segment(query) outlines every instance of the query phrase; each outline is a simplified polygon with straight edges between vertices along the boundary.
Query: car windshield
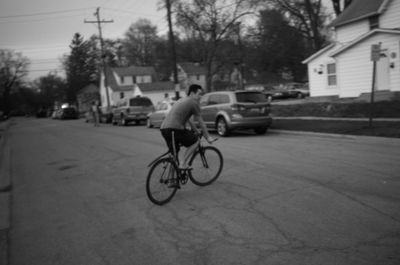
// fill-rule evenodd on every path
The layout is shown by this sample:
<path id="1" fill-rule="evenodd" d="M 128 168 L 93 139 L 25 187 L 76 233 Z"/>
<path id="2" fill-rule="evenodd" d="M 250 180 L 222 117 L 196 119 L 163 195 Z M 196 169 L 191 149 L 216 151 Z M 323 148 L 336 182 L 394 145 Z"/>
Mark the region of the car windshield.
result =
<path id="1" fill-rule="evenodd" d="M 265 96 L 261 93 L 257 92 L 238 92 L 236 93 L 237 101 L 240 102 L 247 102 L 256 103 L 267 102 L 267 100 Z"/>
<path id="2" fill-rule="evenodd" d="M 130 106 L 152 106 L 152 102 L 148 98 L 136 97 L 138 98 L 134 98 L 130 99 Z"/>

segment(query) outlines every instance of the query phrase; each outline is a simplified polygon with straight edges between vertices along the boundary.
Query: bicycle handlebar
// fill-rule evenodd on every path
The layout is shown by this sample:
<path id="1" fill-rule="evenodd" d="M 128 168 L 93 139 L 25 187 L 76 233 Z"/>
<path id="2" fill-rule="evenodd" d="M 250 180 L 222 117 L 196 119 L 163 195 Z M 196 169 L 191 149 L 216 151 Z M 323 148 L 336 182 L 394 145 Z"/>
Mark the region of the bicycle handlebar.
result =
<path id="1" fill-rule="evenodd" d="M 202 131 L 198 132 L 200 133 L 197 133 L 198 138 L 201 139 L 203 136 L 204 138 L 204 135 Z M 210 144 L 218 140 L 220 138 L 217 137 L 215 138 L 210 142 L 209 141 Z"/>

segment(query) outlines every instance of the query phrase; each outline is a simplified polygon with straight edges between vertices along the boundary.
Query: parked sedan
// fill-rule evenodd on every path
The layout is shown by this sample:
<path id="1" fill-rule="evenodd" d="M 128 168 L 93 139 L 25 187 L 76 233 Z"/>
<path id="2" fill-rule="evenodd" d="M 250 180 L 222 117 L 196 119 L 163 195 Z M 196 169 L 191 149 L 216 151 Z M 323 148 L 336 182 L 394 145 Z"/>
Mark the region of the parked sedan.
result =
<path id="1" fill-rule="evenodd" d="M 265 96 L 269 101 L 279 99 L 287 99 L 291 97 L 290 91 L 282 87 L 275 87 L 265 86 L 264 89 L 263 93 Z"/>
<path id="2" fill-rule="evenodd" d="M 174 104 L 174 101 L 162 101 L 157 104 L 154 111 L 148 114 L 147 125 L 148 128 L 156 127 L 160 127 L 167 114 L 170 110 L 171 109 L 173 104 Z"/>
<path id="3" fill-rule="evenodd" d="M 308 84 L 309 83 L 289 83 L 285 85 L 285 88 L 289 91 L 291 99 L 292 98 L 304 98 L 311 95 L 310 94 Z"/>

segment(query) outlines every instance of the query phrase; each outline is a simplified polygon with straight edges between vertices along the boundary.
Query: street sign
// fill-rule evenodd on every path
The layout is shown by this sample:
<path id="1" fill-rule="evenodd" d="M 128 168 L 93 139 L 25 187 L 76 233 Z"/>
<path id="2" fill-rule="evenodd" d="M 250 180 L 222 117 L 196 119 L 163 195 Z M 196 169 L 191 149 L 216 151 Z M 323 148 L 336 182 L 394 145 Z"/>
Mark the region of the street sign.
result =
<path id="1" fill-rule="evenodd" d="M 380 48 L 380 44 L 375 44 L 371 45 L 371 61 L 375 61 L 373 62 L 379 61 L 380 57 L 381 50 Z"/>

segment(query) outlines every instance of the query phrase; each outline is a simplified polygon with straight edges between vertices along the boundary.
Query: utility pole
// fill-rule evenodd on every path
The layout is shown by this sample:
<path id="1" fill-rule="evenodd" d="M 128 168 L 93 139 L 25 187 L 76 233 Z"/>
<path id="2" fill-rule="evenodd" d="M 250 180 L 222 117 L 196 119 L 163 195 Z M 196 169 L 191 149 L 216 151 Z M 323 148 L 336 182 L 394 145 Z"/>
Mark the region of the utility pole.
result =
<path id="1" fill-rule="evenodd" d="M 171 12 L 171 7 L 170 0 L 166 0 L 167 13 L 169 28 L 169 38 L 171 47 L 172 55 L 173 58 L 172 58 L 174 74 L 174 78 L 176 99 L 177 100 L 180 98 L 179 91 L 180 90 L 179 85 L 177 67 L 176 54 L 174 36 L 172 27 Z"/>
<path id="2" fill-rule="evenodd" d="M 101 24 L 104 23 L 112 23 L 115 21 L 111 20 L 100 20 L 100 10 L 99 6 L 94 14 L 98 20 L 94 21 L 89 21 L 85 20 L 84 23 L 97 23 L 99 32 L 100 43 L 101 51 L 101 59 L 104 77 L 104 85 L 106 93 L 107 104 L 107 108 L 111 107 L 110 106 L 110 101 L 108 87 L 108 82 L 106 68 L 105 54 L 104 47 L 104 43 L 102 35 L 102 31 Z"/>
<path id="3" fill-rule="evenodd" d="M 369 123 L 369 127 L 372 128 L 373 117 L 374 113 L 374 97 L 376 82 L 376 64 L 379 60 L 381 55 L 381 51 L 385 51 L 381 49 L 381 43 L 377 44 L 375 44 L 371 45 L 371 60 L 373 63 L 372 83 L 371 93 L 370 100 L 370 106 Z"/>

